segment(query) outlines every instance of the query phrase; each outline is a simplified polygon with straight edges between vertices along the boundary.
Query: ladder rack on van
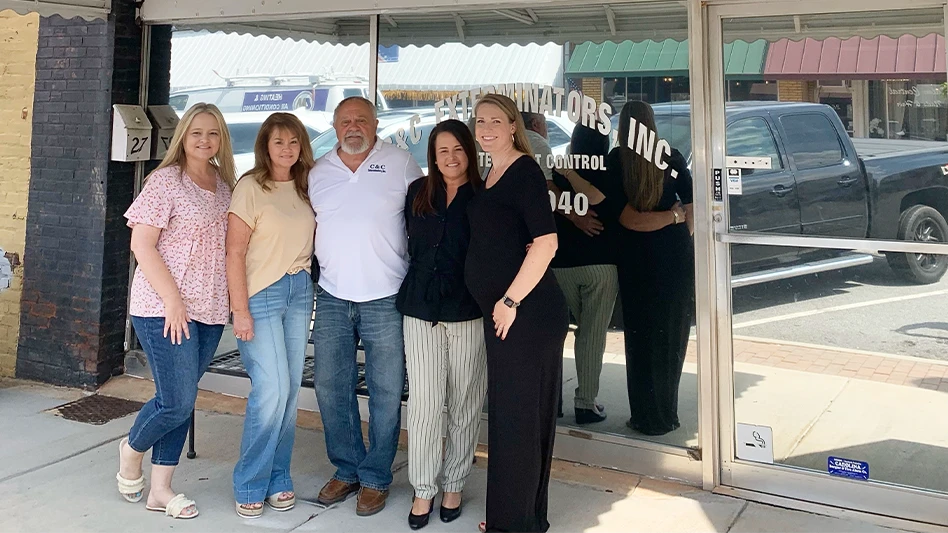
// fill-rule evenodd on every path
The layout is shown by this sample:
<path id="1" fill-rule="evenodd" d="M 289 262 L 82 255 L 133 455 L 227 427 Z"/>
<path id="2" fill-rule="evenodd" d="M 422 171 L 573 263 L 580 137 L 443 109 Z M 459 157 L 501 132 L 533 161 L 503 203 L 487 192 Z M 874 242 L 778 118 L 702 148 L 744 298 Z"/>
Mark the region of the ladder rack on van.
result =
<path id="1" fill-rule="evenodd" d="M 223 78 L 228 87 L 241 86 L 249 86 L 265 84 L 270 86 L 305 85 L 317 86 L 332 83 L 348 82 L 351 83 L 368 83 L 368 77 L 353 74 L 347 75 L 328 74 L 312 75 L 301 74 L 299 75 L 242 75 L 228 76 Z"/>

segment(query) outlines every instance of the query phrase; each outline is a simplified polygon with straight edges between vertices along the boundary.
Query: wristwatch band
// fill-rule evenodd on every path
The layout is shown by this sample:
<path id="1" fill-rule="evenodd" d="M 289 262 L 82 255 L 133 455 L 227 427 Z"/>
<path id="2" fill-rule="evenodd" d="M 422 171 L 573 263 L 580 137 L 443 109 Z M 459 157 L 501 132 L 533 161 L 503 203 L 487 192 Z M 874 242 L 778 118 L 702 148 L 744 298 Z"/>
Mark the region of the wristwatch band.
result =
<path id="1" fill-rule="evenodd" d="M 520 303 L 513 300 L 506 295 L 505 295 L 503 299 L 503 304 L 511 308 L 515 308 L 519 306 L 521 304 Z"/>

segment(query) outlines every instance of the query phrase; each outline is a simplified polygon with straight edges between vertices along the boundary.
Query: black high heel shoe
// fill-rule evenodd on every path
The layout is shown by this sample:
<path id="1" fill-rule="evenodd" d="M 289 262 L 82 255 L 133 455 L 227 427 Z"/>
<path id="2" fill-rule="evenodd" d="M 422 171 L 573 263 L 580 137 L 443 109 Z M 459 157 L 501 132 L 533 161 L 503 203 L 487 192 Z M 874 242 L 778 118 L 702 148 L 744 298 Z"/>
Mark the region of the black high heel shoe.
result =
<path id="1" fill-rule="evenodd" d="M 456 508 L 447 508 L 442 505 L 440 508 L 440 518 L 443 523 L 448 523 L 457 519 L 461 515 L 462 505 L 460 505 Z"/>
<path id="2" fill-rule="evenodd" d="M 433 500 L 432 500 L 427 513 L 422 515 L 414 515 L 410 509 L 408 520 L 409 525 L 412 530 L 416 530 L 425 527 L 429 522 L 429 518 L 431 513 L 433 509 Z"/>

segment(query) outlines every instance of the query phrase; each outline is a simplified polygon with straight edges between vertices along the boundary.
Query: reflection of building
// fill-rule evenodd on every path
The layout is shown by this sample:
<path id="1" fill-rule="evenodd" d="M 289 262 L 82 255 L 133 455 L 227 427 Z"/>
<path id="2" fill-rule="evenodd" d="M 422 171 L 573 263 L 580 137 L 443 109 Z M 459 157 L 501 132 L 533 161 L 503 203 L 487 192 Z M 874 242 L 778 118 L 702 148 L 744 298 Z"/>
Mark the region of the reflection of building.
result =
<path id="1" fill-rule="evenodd" d="M 426 106 L 470 88 L 503 83 L 532 83 L 563 87 L 563 46 L 552 43 L 501 46 L 497 44 L 468 46 L 458 43 L 446 43 L 437 47 L 399 46 L 380 47 L 380 60 L 378 71 L 379 89 L 391 108 Z M 224 76 L 249 75 L 281 76 L 300 75 L 354 75 L 368 79 L 368 65 L 364 60 L 369 44 L 347 45 L 303 41 L 245 34 L 199 31 L 177 31 L 173 35 L 172 91 L 194 87 L 220 85 Z"/>
<path id="2" fill-rule="evenodd" d="M 626 101 L 641 100 L 652 103 L 687 100 L 689 96 L 689 65 L 688 42 L 668 39 L 662 41 L 625 41 L 618 43 L 607 41 L 601 43 L 587 42 L 574 46 L 565 70 L 566 76 L 571 79 L 578 78 L 583 80 L 583 86 L 587 93 L 612 105 L 614 109 L 620 108 Z M 776 84 L 765 81 L 762 71 L 767 49 L 766 41 L 759 40 L 752 43 L 738 41 L 725 45 L 724 57 L 728 82 L 727 95 L 728 100 L 776 100 Z M 601 89 L 596 91 L 596 78 L 601 78 Z"/>
<path id="3" fill-rule="evenodd" d="M 869 82 L 869 129 L 868 136 L 873 137 L 934 140 L 948 140 L 948 99 L 945 92 L 945 83 L 934 80 L 919 80 L 886 80 Z"/>
<path id="4" fill-rule="evenodd" d="M 904 35 L 896 39 L 884 36 L 872 38 L 854 37 L 848 39 L 828 38 L 821 41 L 810 39 L 795 41 L 784 39 L 771 43 L 764 75 L 769 79 L 776 79 L 789 89 L 802 89 L 803 99 L 853 108 L 849 116 L 841 115 L 856 137 L 907 138 L 948 141 L 948 101 L 944 92 L 946 62 L 944 36 L 930 34 L 924 37 Z"/>
<path id="5" fill-rule="evenodd" d="M 854 37 L 844 40 L 837 38 L 792 40 L 786 38 L 770 43 L 760 40 L 749 43 L 738 40 L 725 44 L 723 54 L 727 84 L 726 99 L 731 101 L 754 100 L 807 101 L 828 104 L 836 110 L 850 134 L 859 137 L 948 140 L 948 96 L 944 82 L 946 65 L 944 36 L 930 34 L 924 37 L 904 35 L 897 39 L 884 36 L 872 38 Z M 595 92 L 598 80 L 599 93 L 594 95 L 618 108 L 626 101 L 638 99 L 653 103 L 688 99 L 688 41 L 661 41 L 582 43 L 573 49 L 564 74 L 571 79 L 580 79 L 587 93 Z"/>
<path id="6" fill-rule="evenodd" d="M 837 38 L 746 42 L 738 40 L 725 44 L 723 54 L 727 84 L 725 96 L 728 101 L 767 100 L 820 102 L 834 107 L 852 136 L 936 140 L 948 140 L 948 99 L 945 92 L 945 42 L 942 36 L 932 34 L 922 37 Z M 437 46 L 385 47 L 386 61 L 379 63 L 379 88 L 391 107 L 427 106 L 471 87 L 514 82 L 574 87 L 617 110 L 628 100 L 642 100 L 652 103 L 687 100 L 690 96 L 688 41 L 664 40 L 584 42 L 579 44 L 475 45 L 448 43 Z M 236 34 L 176 31 L 173 41 L 172 89 L 219 83 L 222 75 L 247 73 L 276 75 L 321 72 L 368 74 L 362 60 L 368 45 L 339 45 Z M 570 50 L 564 63 L 564 47 Z"/>

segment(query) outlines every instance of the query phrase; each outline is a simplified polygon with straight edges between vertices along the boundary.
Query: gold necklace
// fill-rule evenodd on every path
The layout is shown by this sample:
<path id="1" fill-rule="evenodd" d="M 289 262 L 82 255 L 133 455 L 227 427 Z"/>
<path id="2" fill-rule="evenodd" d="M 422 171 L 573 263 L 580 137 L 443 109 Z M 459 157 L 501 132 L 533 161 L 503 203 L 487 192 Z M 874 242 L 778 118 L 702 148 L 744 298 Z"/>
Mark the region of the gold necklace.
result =
<path id="1" fill-rule="evenodd" d="M 496 165 L 492 164 L 490 173 L 497 171 L 497 174 L 502 175 L 501 171 L 497 170 L 502 168 L 505 173 L 508 166 L 516 159 L 517 155 L 513 155 L 508 161 L 505 161 L 503 165 Z M 490 178 L 490 175 L 487 177 Z"/>

